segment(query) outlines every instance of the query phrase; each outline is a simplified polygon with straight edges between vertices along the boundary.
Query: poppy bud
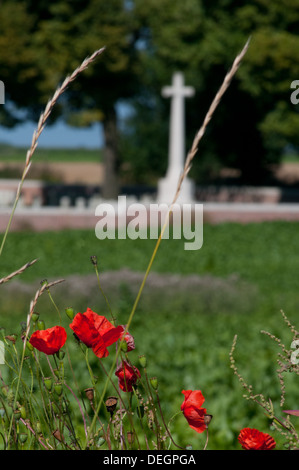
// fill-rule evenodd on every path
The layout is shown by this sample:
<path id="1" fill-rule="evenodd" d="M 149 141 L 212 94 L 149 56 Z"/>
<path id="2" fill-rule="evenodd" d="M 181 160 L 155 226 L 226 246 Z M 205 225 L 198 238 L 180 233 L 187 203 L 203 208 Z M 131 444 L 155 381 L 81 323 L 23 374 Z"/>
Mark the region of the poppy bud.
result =
<path id="1" fill-rule="evenodd" d="M 97 445 L 97 447 L 100 447 L 106 442 L 104 438 L 102 437 L 101 436 L 98 440 Z"/>
<path id="2" fill-rule="evenodd" d="M 33 313 L 31 319 L 32 317 L 33 322 L 37 322 L 39 318 L 39 314 L 37 313 Z"/>
<path id="3" fill-rule="evenodd" d="M 41 424 L 38 420 L 35 425 L 35 429 L 38 434 L 41 434 L 42 430 L 41 428 Z"/>
<path id="4" fill-rule="evenodd" d="M 140 364 L 144 369 L 147 365 L 147 360 L 145 355 L 140 355 L 139 358 L 139 362 Z"/>
<path id="5" fill-rule="evenodd" d="M 52 380 L 49 376 L 48 378 L 44 378 L 44 384 L 48 391 L 51 391 L 52 387 Z"/>
<path id="6" fill-rule="evenodd" d="M 68 316 L 70 320 L 73 320 L 74 316 L 74 312 L 73 308 L 69 307 L 68 306 L 65 310 L 66 315 Z"/>
<path id="7" fill-rule="evenodd" d="M 44 330 L 45 328 L 45 324 L 43 320 L 38 320 L 37 325 L 38 330 Z"/>
<path id="8" fill-rule="evenodd" d="M 151 379 L 150 377 L 150 382 L 154 390 L 157 390 L 158 386 L 158 379 L 156 377 L 152 377 Z"/>
<path id="9" fill-rule="evenodd" d="M 115 410 L 118 400 L 116 397 L 112 396 L 110 398 L 109 396 L 105 403 L 107 411 L 110 413 L 111 416 L 111 418 Z"/>
<path id="10" fill-rule="evenodd" d="M 62 392 L 62 384 L 59 382 L 58 382 L 54 384 L 54 389 L 55 393 L 59 396 L 61 396 Z"/>
<path id="11" fill-rule="evenodd" d="M 19 439 L 22 444 L 24 444 L 26 441 L 28 436 L 27 433 L 22 433 L 19 435 Z"/>
<path id="12" fill-rule="evenodd" d="M 21 406 L 20 409 L 21 416 L 24 420 L 26 417 L 26 408 L 23 406 Z"/>

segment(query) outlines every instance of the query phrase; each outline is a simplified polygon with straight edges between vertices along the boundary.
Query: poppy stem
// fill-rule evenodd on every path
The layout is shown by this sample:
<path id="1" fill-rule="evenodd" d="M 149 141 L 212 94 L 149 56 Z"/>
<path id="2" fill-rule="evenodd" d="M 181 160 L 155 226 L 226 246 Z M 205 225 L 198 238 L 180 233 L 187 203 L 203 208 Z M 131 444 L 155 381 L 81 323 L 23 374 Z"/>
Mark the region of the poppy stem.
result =
<path id="1" fill-rule="evenodd" d="M 205 445 L 203 449 L 204 450 L 206 450 L 208 442 L 209 437 L 208 434 L 208 426 L 206 429 L 207 435 Z"/>
<path id="2" fill-rule="evenodd" d="M 93 262 L 97 278 L 99 288 L 104 298 L 108 308 L 109 309 L 113 325 L 116 326 L 116 319 L 114 316 L 112 309 L 110 305 L 107 297 L 101 285 L 99 275 L 97 263 L 95 263 Z"/>
<path id="3" fill-rule="evenodd" d="M 166 431 L 172 443 L 178 448 L 183 450 L 186 448 L 179 446 L 179 445 L 175 443 L 166 423 L 164 419 L 164 417 L 160 403 L 158 392 L 159 391 L 155 390 L 156 394 L 157 401 L 161 417 Z"/>

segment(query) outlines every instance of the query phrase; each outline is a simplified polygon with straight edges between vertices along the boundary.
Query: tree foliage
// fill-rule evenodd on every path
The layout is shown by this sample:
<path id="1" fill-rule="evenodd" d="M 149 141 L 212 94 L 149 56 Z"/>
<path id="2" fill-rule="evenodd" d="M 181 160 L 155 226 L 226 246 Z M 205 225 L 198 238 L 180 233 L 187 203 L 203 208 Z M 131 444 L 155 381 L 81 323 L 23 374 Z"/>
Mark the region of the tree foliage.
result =
<path id="1" fill-rule="evenodd" d="M 106 47 L 104 55 L 71 86 L 52 116 L 55 120 L 61 113 L 65 120 L 73 125 L 86 126 L 99 120 L 103 125 L 105 137 L 106 167 L 110 169 L 105 177 L 103 190 L 106 197 L 117 195 L 118 183 L 116 178 L 118 162 L 116 107 L 118 100 L 127 98 L 135 92 L 136 81 L 134 80 L 135 28 L 132 16 L 121 0 L 94 0 L 66 2 L 61 0 L 34 2 L 30 0 L 20 3 L 15 0 L 3 1 L 1 11 L 0 39 L 1 53 L 0 75 L 7 85 L 7 98 L 14 106 L 5 107 L 6 117 L 2 116 L 2 124 L 15 123 L 22 109 L 26 110 L 22 117 L 36 119 L 59 83 L 81 63 L 84 58 L 103 46 Z"/>
<path id="2" fill-rule="evenodd" d="M 121 162 L 127 163 L 124 167 L 135 181 L 151 183 L 165 171 L 167 163 L 169 109 L 170 103 L 161 97 L 161 88 L 170 83 L 173 72 L 179 70 L 184 73 L 186 83 L 196 88 L 196 96 L 186 102 L 186 123 L 188 148 L 207 111 L 210 104 L 234 58 L 251 35 L 250 47 L 239 70 L 215 115 L 202 142 L 192 172 L 196 181 L 202 181 L 216 169 L 222 166 L 240 168 L 245 182 L 261 182 L 268 163 L 278 162 L 286 145 L 299 146 L 298 128 L 299 122 L 298 108 L 290 100 L 292 81 L 299 78 L 299 62 L 295 59 L 299 45 L 299 13 L 296 0 L 254 0 L 250 3 L 231 0 L 186 0 L 182 2 L 170 0 L 85 0 L 64 1 L 2 0 L 0 14 L 0 78 L 5 82 L 7 105 L 0 108 L 0 125 L 13 126 L 22 119 L 36 119 L 59 82 L 96 49 L 106 45 L 105 54 L 72 85 L 52 114 L 53 121 L 60 115 L 71 125 L 86 126 L 97 121 L 102 122 L 106 141 L 106 157 L 107 177 L 105 181 L 106 197 L 117 195 L 118 183 L 116 176 Z M 117 106 L 119 102 L 128 103 L 133 111 L 122 128 L 118 126 Z"/>
<path id="3" fill-rule="evenodd" d="M 168 119 L 169 103 L 162 104 L 161 87 L 170 82 L 172 73 L 178 70 L 184 71 L 186 83 L 196 88 L 196 97 L 186 102 L 187 142 L 189 146 L 215 94 L 234 58 L 249 37 L 251 37 L 250 47 L 235 78 L 216 113 L 200 146 L 199 156 L 195 161 L 193 176 L 199 181 L 205 181 L 206 176 L 213 174 L 212 170 L 224 165 L 241 169 L 244 181 L 254 183 L 262 182 L 269 163 L 279 162 L 286 145 L 299 146 L 298 134 L 299 120 L 298 108 L 290 102 L 290 83 L 299 76 L 299 63 L 296 59 L 296 52 L 299 47 L 299 14 L 296 0 L 279 1 L 255 0 L 249 3 L 230 0 L 217 0 L 206 2 L 202 0 L 186 0 L 182 3 L 169 0 L 136 0 L 136 10 L 143 24 L 145 46 L 143 50 L 144 70 L 144 86 L 151 89 L 151 99 L 147 101 L 148 109 L 156 108 L 156 114 L 152 121 L 152 139 L 156 139 L 156 120 L 164 121 Z M 133 124 L 142 122 L 142 111 L 134 117 Z M 148 154 L 147 164 L 151 165 L 152 156 Z M 164 139 L 167 143 L 166 131 L 163 126 Z M 148 126 L 146 134 L 151 134 Z"/>

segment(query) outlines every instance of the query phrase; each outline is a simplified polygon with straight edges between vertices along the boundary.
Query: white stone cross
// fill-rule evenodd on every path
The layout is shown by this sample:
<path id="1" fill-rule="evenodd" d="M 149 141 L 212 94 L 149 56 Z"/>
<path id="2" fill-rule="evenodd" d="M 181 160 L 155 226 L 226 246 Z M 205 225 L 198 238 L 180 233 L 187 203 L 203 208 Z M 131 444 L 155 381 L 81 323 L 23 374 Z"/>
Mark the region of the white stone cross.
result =
<path id="1" fill-rule="evenodd" d="M 171 97 L 170 127 L 169 142 L 169 146 L 168 167 L 166 177 L 158 181 L 158 201 L 164 203 L 171 203 L 175 194 L 180 175 L 183 171 L 185 160 L 185 119 L 184 98 L 193 96 L 195 91 L 193 87 L 188 86 L 184 86 L 184 78 L 182 73 L 176 72 L 173 77 L 171 86 L 167 86 L 162 89 L 162 96 L 166 98 Z M 191 202 L 194 198 L 194 187 L 192 182 L 186 178 L 183 183 L 178 201 L 185 202 Z"/>

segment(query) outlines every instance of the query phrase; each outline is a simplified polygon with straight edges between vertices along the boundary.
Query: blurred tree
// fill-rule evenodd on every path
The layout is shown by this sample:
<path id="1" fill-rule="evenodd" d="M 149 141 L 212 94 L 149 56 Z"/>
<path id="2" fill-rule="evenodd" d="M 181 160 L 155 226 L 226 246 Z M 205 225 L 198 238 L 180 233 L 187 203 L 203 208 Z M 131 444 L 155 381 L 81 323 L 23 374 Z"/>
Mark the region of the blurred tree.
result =
<path id="1" fill-rule="evenodd" d="M 59 83 L 80 64 L 85 57 L 92 54 L 96 49 L 106 46 L 104 54 L 72 84 L 62 98 L 51 117 L 52 121 L 62 114 L 65 120 L 75 126 L 87 126 L 99 120 L 103 125 L 105 139 L 104 158 L 106 172 L 102 189 L 103 195 L 108 198 L 118 195 L 118 174 L 119 159 L 116 106 L 119 101 L 133 95 L 136 91 L 135 67 L 136 62 L 135 45 L 137 34 L 129 3 L 121 0 L 75 0 L 71 2 L 60 0 L 34 2 L 30 0 L 22 2 L 15 0 L 4 0 L 1 5 L 0 20 L 0 76 L 6 85 L 6 99 L 8 105 L 0 108 L 1 125 L 12 125 L 23 119 L 38 119 L 40 113 Z"/>
<path id="2" fill-rule="evenodd" d="M 196 97 L 186 103 L 187 150 L 208 109 L 210 104 L 234 58 L 251 35 L 250 47 L 239 70 L 207 130 L 205 137 L 201 142 L 198 156 L 195 160 L 192 175 L 199 181 L 205 181 L 206 177 L 222 166 L 230 166 L 241 170 L 243 182 L 258 184 L 263 181 L 268 164 L 279 162 L 283 151 L 288 144 L 299 146 L 299 120 L 298 107 L 290 102 L 290 83 L 299 77 L 299 62 L 296 58 L 299 47 L 299 12 L 297 0 L 271 0 L 254 0 L 249 3 L 232 0 L 185 0 L 179 3 L 168 0 L 135 0 L 136 9 L 135 13 L 143 27 L 142 32 L 143 89 L 137 100 L 138 106 L 133 105 L 136 111 L 128 122 L 124 142 L 128 157 L 134 154 L 139 143 L 143 142 L 142 152 L 143 166 L 159 172 L 164 171 L 164 160 L 155 157 L 160 153 L 154 142 L 168 142 L 166 122 L 169 118 L 169 101 L 161 97 L 161 87 L 170 83 L 172 73 L 178 70 L 184 72 L 186 83 L 196 88 Z M 163 147 L 163 156 L 166 151 Z"/>
<path id="3" fill-rule="evenodd" d="M 186 0 L 182 2 L 170 0 L 83 0 L 64 1 L 2 0 L 0 14 L 0 78 L 6 85 L 6 105 L 0 107 L 0 124 L 11 126 L 24 119 L 38 119 L 40 113 L 59 82 L 96 49 L 106 45 L 105 53 L 69 87 L 51 116 L 53 122 L 60 114 L 72 125 L 88 125 L 96 121 L 102 122 L 105 136 L 105 152 L 106 174 L 102 191 L 106 197 L 115 197 L 118 192 L 118 174 L 120 158 L 128 163 L 126 168 L 135 180 L 143 182 L 153 181 L 165 171 L 167 163 L 169 101 L 161 98 L 161 87 L 170 83 L 173 71 L 181 70 L 185 75 L 186 84 L 196 87 L 196 96 L 186 103 L 187 148 L 189 148 L 209 106 L 235 56 L 243 46 L 248 37 L 252 35 L 250 47 L 239 70 L 207 130 L 192 170 L 193 176 L 200 182 L 214 170 L 224 165 L 241 169 L 244 181 L 254 183 L 263 181 L 264 170 L 268 163 L 278 162 L 286 144 L 299 145 L 299 110 L 290 100 L 292 81 L 299 78 L 299 62 L 295 59 L 299 45 L 299 13 L 297 0 L 253 0 L 249 3 L 232 0 Z M 117 105 L 122 101 L 130 104 L 133 111 L 122 130 L 118 126 Z"/>

